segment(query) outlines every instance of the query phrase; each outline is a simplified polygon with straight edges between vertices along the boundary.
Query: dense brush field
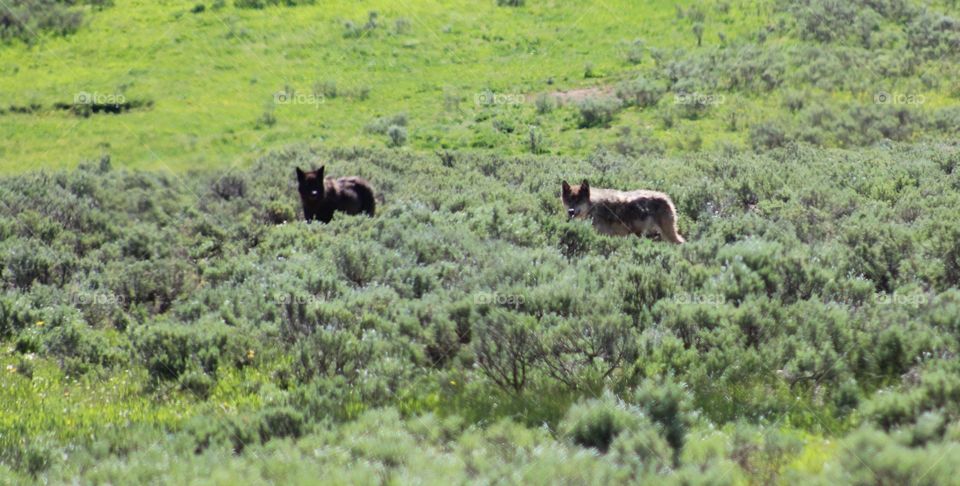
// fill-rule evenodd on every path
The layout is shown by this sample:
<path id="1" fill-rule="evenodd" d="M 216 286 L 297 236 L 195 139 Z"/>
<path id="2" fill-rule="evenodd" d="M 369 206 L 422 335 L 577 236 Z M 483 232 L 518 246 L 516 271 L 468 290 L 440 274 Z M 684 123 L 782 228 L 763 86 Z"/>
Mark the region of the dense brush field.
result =
<path id="1" fill-rule="evenodd" d="M 313 477 L 393 481 L 486 480 L 537 482 L 648 479 L 648 475 L 713 483 L 809 479 L 901 482 L 927 473 L 921 483 L 944 484 L 958 462 L 960 374 L 957 363 L 960 256 L 960 151 L 942 146 L 896 146 L 852 152 L 793 148 L 766 153 L 655 159 L 600 155 L 587 159 L 456 155 L 446 158 L 361 150 L 327 152 L 293 149 L 262 159 L 251 170 L 170 176 L 111 168 L 107 160 L 68 172 L 26 174 L 2 180 L 0 324 L 4 339 L 2 454 L 7 473 L 59 482 L 77 476 L 95 482 L 143 482 L 158 476 L 174 483 L 196 475 L 227 482 L 257 478 L 282 482 Z M 599 185 L 659 187 L 675 196 L 687 245 L 597 235 L 585 222 L 567 222 L 559 205 L 557 180 L 588 175 Z M 386 199 L 376 218 L 340 216 L 327 226 L 298 221 L 293 168 L 324 162 L 329 172 L 367 175 Z"/>
<path id="2" fill-rule="evenodd" d="M 957 484 L 960 473 L 960 78 L 960 18 L 954 1 L 567 2 L 530 0 L 401 2 L 7 0 L 0 7 L 0 484 L 464 484 Z M 568 220 L 560 200 L 561 180 L 598 187 L 660 190 L 674 198 L 685 245 L 600 235 L 586 222 Z M 330 225 L 303 222 L 294 169 L 324 166 L 328 175 L 366 177 L 380 195 L 375 218 L 338 214 Z"/>

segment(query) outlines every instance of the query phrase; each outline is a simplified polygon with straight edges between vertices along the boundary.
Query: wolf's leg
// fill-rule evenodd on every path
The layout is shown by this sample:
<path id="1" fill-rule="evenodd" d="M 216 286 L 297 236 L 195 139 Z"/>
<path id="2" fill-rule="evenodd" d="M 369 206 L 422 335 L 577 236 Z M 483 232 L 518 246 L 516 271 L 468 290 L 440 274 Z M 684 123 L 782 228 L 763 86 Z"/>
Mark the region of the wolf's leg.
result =
<path id="1" fill-rule="evenodd" d="M 662 239 L 660 232 L 656 231 L 647 231 L 645 228 L 634 232 L 637 237 L 641 239 L 647 239 L 656 241 Z"/>
<path id="2" fill-rule="evenodd" d="M 371 217 L 373 217 L 375 213 L 376 199 L 374 194 L 372 188 L 366 185 L 358 185 L 356 189 L 360 202 L 360 211 Z"/>
<path id="3" fill-rule="evenodd" d="M 677 244 L 681 244 L 685 242 L 685 239 L 679 234 L 676 223 L 676 215 L 672 212 L 665 213 L 660 216 L 657 221 L 661 234 L 665 240 Z"/>
<path id="4" fill-rule="evenodd" d="M 638 237 L 642 239 L 659 240 L 661 239 L 660 230 L 658 224 L 653 217 L 646 217 L 639 221 L 641 222 L 635 224 L 633 228 L 633 233 Z"/>

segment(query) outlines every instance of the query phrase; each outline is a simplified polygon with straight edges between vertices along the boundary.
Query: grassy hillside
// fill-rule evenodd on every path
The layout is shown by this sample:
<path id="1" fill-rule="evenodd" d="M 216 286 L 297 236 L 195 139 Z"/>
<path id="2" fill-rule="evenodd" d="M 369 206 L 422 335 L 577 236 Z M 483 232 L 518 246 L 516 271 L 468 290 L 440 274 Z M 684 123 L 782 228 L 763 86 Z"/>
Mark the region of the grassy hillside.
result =
<path id="1" fill-rule="evenodd" d="M 951 484 L 958 473 L 960 432 L 960 199 L 959 18 L 954 2 L 866 2 L 419 2 L 182 2 L 10 0 L 0 8 L 0 310 L 0 484 L 386 483 Z M 586 179 L 595 187 L 657 189 L 673 196 L 686 245 L 598 235 L 586 222 L 567 220 L 559 200 L 560 182 Z M 326 164 L 327 174 L 365 176 L 382 196 L 375 218 L 338 215 L 330 225 L 303 223 L 293 169 Z"/>
<path id="2" fill-rule="evenodd" d="M 823 146 L 857 146 L 888 138 L 908 140 L 955 132 L 958 69 L 953 60 L 958 34 L 955 25 L 936 20 L 947 6 L 907 9 L 901 1 L 873 9 L 855 4 L 846 7 L 812 6 L 801 12 L 786 2 L 674 2 L 625 0 L 583 5 L 578 2 L 528 2 L 522 7 L 497 6 L 495 2 L 354 2 L 255 9 L 217 3 L 126 1 L 102 8 L 82 7 L 83 22 L 71 36 L 35 29 L 1 46 L 0 106 L 3 170 L 21 171 L 36 167 L 67 167 L 108 154 L 121 166 L 161 169 L 246 166 L 271 149 L 308 141 L 329 147 L 389 145 L 388 126 L 376 127 L 376 119 L 401 116 L 406 145 L 421 152 L 440 148 L 587 155 L 599 144 L 620 146 L 623 151 L 676 151 L 752 146 L 752 129 L 789 131 L 798 126 L 804 139 Z M 578 101 L 614 98 L 619 89 L 626 107 L 598 107 L 597 127 L 583 130 Z M 88 103 L 119 104 L 130 110 L 117 115 L 91 113 Z M 575 96 L 562 96 L 565 106 L 554 111 L 551 94 L 587 89 Z M 823 16 L 846 18 L 824 26 Z"/>

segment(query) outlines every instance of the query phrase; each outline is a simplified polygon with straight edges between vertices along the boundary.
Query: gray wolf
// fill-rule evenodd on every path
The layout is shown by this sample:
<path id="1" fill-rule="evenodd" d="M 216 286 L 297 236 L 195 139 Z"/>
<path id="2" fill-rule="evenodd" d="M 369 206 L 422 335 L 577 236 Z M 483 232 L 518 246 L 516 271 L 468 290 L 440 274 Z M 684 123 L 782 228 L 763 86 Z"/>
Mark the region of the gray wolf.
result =
<path id="1" fill-rule="evenodd" d="M 363 213 L 372 217 L 375 212 L 375 199 L 373 187 L 364 179 L 359 177 L 324 178 L 325 166 L 313 171 L 306 172 L 297 167 L 298 190 L 302 201 L 305 219 L 309 221 L 317 220 L 327 223 L 331 221 L 335 211 L 341 211 L 353 215 Z"/>
<path id="2" fill-rule="evenodd" d="M 660 192 L 644 190 L 622 191 L 611 189 L 591 188 L 586 179 L 578 186 L 570 186 L 566 180 L 562 182 L 562 201 L 570 218 L 590 219 L 595 229 L 601 233 L 609 235 L 628 235 L 633 234 L 642 237 L 655 233 L 667 241 L 678 244 L 684 243 L 685 239 L 679 233 L 677 227 L 677 216 L 675 206 L 668 195 Z"/>

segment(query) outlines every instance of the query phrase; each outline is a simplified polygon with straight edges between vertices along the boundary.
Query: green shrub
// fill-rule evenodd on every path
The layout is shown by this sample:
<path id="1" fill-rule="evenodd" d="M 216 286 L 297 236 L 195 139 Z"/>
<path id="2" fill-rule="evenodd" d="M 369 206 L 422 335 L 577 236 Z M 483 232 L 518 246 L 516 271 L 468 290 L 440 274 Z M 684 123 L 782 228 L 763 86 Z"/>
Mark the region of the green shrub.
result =
<path id="1" fill-rule="evenodd" d="M 649 417 L 659 427 L 664 438 L 674 452 L 674 457 L 678 458 L 683 448 L 687 432 L 693 422 L 692 410 L 692 398 L 689 391 L 670 379 L 660 381 L 646 380 L 635 391 L 631 401 Z"/>
<path id="2" fill-rule="evenodd" d="M 606 127 L 612 122 L 615 115 L 620 108 L 620 104 L 618 100 L 606 97 L 590 97 L 582 100 L 577 103 L 577 108 L 579 112 L 579 128 L 589 128 L 601 126 Z"/>
<path id="3" fill-rule="evenodd" d="M 635 430 L 628 430 L 618 434 L 611 444 L 608 453 L 611 460 L 615 463 L 629 468 L 635 477 L 664 474 L 671 472 L 673 452 L 669 445 L 659 433 L 657 429 L 648 423 L 644 423 Z"/>
<path id="4" fill-rule="evenodd" d="M 258 432 L 261 442 L 267 442 L 272 439 L 277 438 L 296 438 L 301 436 L 304 431 L 304 418 L 301 413 L 288 406 L 281 406 L 267 408 L 260 412 L 257 420 L 259 424 Z"/>
<path id="5" fill-rule="evenodd" d="M 33 326 L 40 320 L 39 313 L 29 305 L 28 300 L 15 294 L 0 294 L 0 337 L 4 338 L 8 338 L 23 329 Z"/>
<path id="6" fill-rule="evenodd" d="M 294 351 L 294 374 L 302 383 L 312 380 L 316 377 L 325 377 L 342 376 L 349 381 L 357 379 L 373 359 L 374 348 L 371 342 L 358 338 L 348 331 L 328 329 L 316 332 L 298 343 Z"/>
<path id="7" fill-rule="evenodd" d="M 592 447 L 603 453 L 607 452 L 614 440 L 623 433 L 640 430 L 645 421 L 643 414 L 637 410 L 632 409 L 611 394 L 605 393 L 602 398 L 587 400 L 573 405 L 558 426 L 559 431 L 562 436 L 583 447 Z M 636 442 L 625 439 L 621 446 L 625 447 L 629 444 Z"/>
<path id="8" fill-rule="evenodd" d="M 638 77 L 636 79 L 622 82 L 617 85 L 616 92 L 616 96 L 622 101 L 625 106 L 636 106 L 643 108 L 655 106 L 663 95 L 664 89 L 656 83 L 646 78 Z"/>
<path id="9" fill-rule="evenodd" d="M 263 9 L 269 6 L 287 6 L 310 5 L 315 4 L 316 0 L 234 0 L 234 5 L 236 8 L 251 9 Z"/>
<path id="10" fill-rule="evenodd" d="M 3 273 L 6 281 L 16 287 L 26 289 L 35 283 L 46 284 L 65 281 L 70 268 L 69 258 L 59 253 L 42 242 L 34 239 L 14 239 L 3 242 L 3 255 L 0 260 L 0 267 L 7 269 Z"/>
<path id="11" fill-rule="evenodd" d="M 626 319 L 606 319 L 583 322 L 564 322 L 552 328 L 545 338 L 539 361 L 546 374 L 573 389 L 589 390 L 594 389 L 634 360 L 637 354 L 635 336 Z"/>
<path id="12" fill-rule="evenodd" d="M 872 281 L 879 292 L 890 293 L 896 289 L 904 271 L 903 255 L 912 253 L 913 242 L 910 231 L 898 225 L 884 224 L 876 219 L 861 215 L 856 219 L 847 223 L 843 241 L 849 249 L 850 259 L 846 267 L 847 271 L 856 274 L 860 274 Z"/>
<path id="13" fill-rule="evenodd" d="M 406 143 L 407 137 L 407 132 L 406 128 L 401 126 L 395 125 L 391 125 L 387 130 L 387 134 L 389 139 L 388 146 L 393 147 L 398 147 L 402 146 Z"/>
<path id="14" fill-rule="evenodd" d="M 63 36 L 76 32 L 82 24 L 83 14 L 79 9 L 72 8 L 69 2 L 61 2 L 54 0 L 11 0 L 9 5 L 0 11 L 0 40 L 7 41 L 17 39 L 27 43 L 33 43 L 38 33 L 50 33 Z"/>
<path id="15" fill-rule="evenodd" d="M 325 99 L 336 99 L 339 93 L 336 81 L 334 80 L 326 80 L 314 84 L 313 89 L 314 94 Z"/>
<path id="16" fill-rule="evenodd" d="M 532 371 L 540 353 L 534 333 L 533 319 L 496 309 L 478 320 L 478 325 L 474 332 L 473 348 L 476 355 L 477 365 L 487 378 L 501 388 L 518 393 L 522 391 L 527 384 L 528 374 Z"/>
<path id="17" fill-rule="evenodd" d="M 535 106 L 537 113 L 542 114 L 546 114 L 552 112 L 556 108 L 557 104 L 556 100 L 553 96 L 546 94 L 539 94 L 535 99 Z"/>
<path id="18" fill-rule="evenodd" d="M 888 431 L 900 426 L 919 423 L 925 414 L 934 413 L 953 419 L 960 416 L 960 407 L 956 404 L 960 403 L 960 378 L 956 375 L 954 366 L 933 369 L 922 372 L 919 383 L 906 386 L 904 390 L 892 390 L 879 393 L 865 405 L 865 412 L 870 421 Z"/>
<path id="19" fill-rule="evenodd" d="M 464 343 L 463 341 L 466 336 L 461 336 L 457 324 L 449 320 L 435 318 L 431 323 L 428 332 L 430 336 L 425 351 L 428 358 L 434 366 L 442 367 L 456 357 Z M 469 333 L 469 329 L 465 332 Z"/>
<path id="20" fill-rule="evenodd" d="M 380 134 L 386 134 L 391 126 L 403 127 L 407 127 L 407 115 L 404 113 L 399 113 L 391 116 L 378 118 L 366 125 L 364 129 L 367 133 Z"/>
<path id="21" fill-rule="evenodd" d="M 273 112 L 272 108 L 268 108 L 259 116 L 255 122 L 255 128 L 259 130 L 261 129 L 273 127 L 277 123 L 277 119 Z"/>
<path id="22" fill-rule="evenodd" d="M 255 444 L 259 438 L 259 423 L 247 416 L 214 415 L 216 416 L 198 416 L 188 421 L 184 426 L 184 430 L 194 444 L 194 452 L 198 454 L 212 447 L 221 446 L 229 446 L 233 452 L 238 454 L 243 452 L 247 446 Z"/>
<path id="23" fill-rule="evenodd" d="M 205 372 L 197 369 L 193 369 L 187 371 L 179 376 L 178 382 L 181 389 L 192 393 L 201 399 L 208 399 L 216 385 L 215 379 Z"/>
<path id="24" fill-rule="evenodd" d="M 196 275 L 194 275 L 192 266 L 182 258 L 173 257 L 153 260 L 117 261 L 108 263 L 106 275 L 111 292 L 129 308 L 138 306 L 153 314 L 164 313 L 172 307 L 177 299 L 195 284 Z"/>
<path id="25" fill-rule="evenodd" d="M 220 366 L 236 366 L 244 364 L 253 345 L 235 329 L 215 324 L 197 325 L 156 324 L 135 329 L 134 346 L 153 380 L 176 380 L 189 371 L 198 371 L 214 376 Z"/>
<path id="26" fill-rule="evenodd" d="M 767 150 L 785 146 L 787 144 L 788 138 L 786 131 L 780 124 L 772 123 L 764 123 L 751 127 L 749 134 L 749 139 L 754 150 Z"/>
<path id="27" fill-rule="evenodd" d="M 906 33 L 909 47 L 916 52 L 930 59 L 939 58 L 950 53 L 955 53 L 960 45 L 960 20 L 946 15 L 924 10 L 909 23 L 906 28 Z"/>
<path id="28" fill-rule="evenodd" d="M 938 444 L 914 449 L 898 444 L 894 438 L 875 430 L 863 429 L 854 432 L 841 442 L 839 454 L 832 460 L 829 468 L 824 468 L 823 477 L 817 479 L 825 483 L 840 481 L 855 484 L 901 484 L 906 482 L 922 485 L 937 485 L 952 482 L 954 471 L 949 465 L 960 458 L 953 444 Z M 795 481 L 803 482 L 814 478 L 801 476 Z"/>
<path id="29" fill-rule="evenodd" d="M 112 339 L 106 337 L 104 332 L 91 329 L 79 323 L 71 323 L 53 328 L 45 340 L 46 352 L 54 356 L 59 361 L 62 368 L 70 375 L 80 375 L 98 367 L 111 367 L 128 361 L 130 354 L 125 342 L 116 343 L 116 338 Z"/>

